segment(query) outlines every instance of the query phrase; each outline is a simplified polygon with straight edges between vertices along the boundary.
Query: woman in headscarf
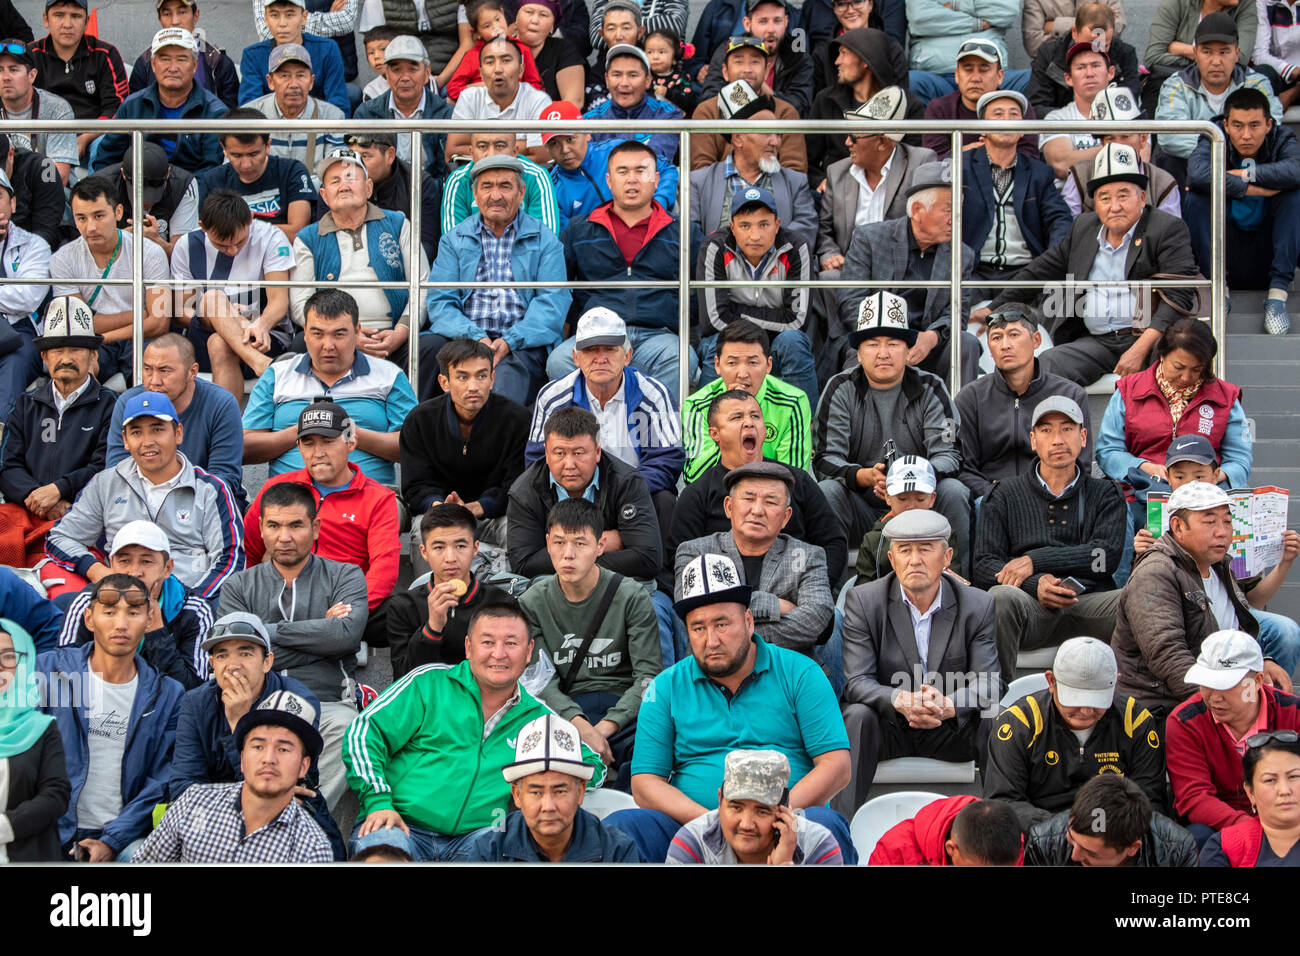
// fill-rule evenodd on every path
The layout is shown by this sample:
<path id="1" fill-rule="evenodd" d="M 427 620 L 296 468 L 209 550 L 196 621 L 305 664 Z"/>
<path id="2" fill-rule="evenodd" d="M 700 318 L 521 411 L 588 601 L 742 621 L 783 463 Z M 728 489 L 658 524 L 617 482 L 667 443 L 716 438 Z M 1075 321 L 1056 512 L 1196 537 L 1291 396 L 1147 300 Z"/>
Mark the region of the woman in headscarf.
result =
<path id="1" fill-rule="evenodd" d="M 31 636 L 20 626 L 8 619 L 0 618 L 0 811 L 0 862 L 42 862 L 62 860 L 57 822 L 68 806 L 70 785 L 66 775 L 63 746 L 54 719 L 38 710 L 39 694 L 35 670 L 36 651 Z"/>

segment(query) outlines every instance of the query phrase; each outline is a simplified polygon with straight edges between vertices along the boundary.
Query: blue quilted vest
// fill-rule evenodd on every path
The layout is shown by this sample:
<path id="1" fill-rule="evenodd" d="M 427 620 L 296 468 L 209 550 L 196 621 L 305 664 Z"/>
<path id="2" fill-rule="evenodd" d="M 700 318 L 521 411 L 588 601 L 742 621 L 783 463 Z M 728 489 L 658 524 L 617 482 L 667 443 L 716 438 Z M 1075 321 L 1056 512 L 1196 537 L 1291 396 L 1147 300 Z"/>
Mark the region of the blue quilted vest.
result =
<path id="1" fill-rule="evenodd" d="M 401 212 L 383 210 L 383 218 L 368 221 L 365 226 L 370 265 L 379 281 L 404 281 L 408 279 L 404 269 L 400 244 L 401 231 L 407 217 Z M 312 251 L 317 280 L 333 281 L 337 279 L 341 266 L 341 258 L 335 234 L 319 235 L 319 223 L 312 223 L 298 232 L 297 237 Z M 389 288 L 383 290 L 389 304 L 389 320 L 394 323 L 405 312 L 410 292 L 404 288 Z"/>

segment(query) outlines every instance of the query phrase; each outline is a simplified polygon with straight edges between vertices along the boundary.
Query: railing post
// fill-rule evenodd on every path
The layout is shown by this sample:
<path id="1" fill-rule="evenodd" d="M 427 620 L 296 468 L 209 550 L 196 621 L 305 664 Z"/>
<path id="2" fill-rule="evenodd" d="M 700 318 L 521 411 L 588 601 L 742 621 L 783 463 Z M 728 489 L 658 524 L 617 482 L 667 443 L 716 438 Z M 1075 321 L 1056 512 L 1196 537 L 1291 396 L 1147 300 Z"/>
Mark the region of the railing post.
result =
<path id="1" fill-rule="evenodd" d="M 1211 137 L 1212 182 L 1211 199 L 1211 284 L 1211 330 L 1217 345 L 1215 374 L 1223 377 L 1226 373 L 1226 330 L 1225 261 L 1224 238 L 1226 205 L 1225 196 L 1226 138 L 1222 133 Z"/>
<path id="2" fill-rule="evenodd" d="M 967 318 L 962 308 L 961 292 L 962 260 L 962 190 L 962 132 L 955 131 L 951 134 L 952 180 L 952 198 L 950 268 L 950 358 L 949 382 L 950 395 L 955 397 L 961 386 L 961 337 L 963 324 Z"/>
<path id="3" fill-rule="evenodd" d="M 131 242 L 132 246 L 132 362 L 133 378 L 131 384 L 140 384 L 143 378 L 144 318 L 145 301 L 143 273 L 143 238 L 145 211 L 143 204 L 143 148 L 144 138 L 141 131 L 133 130 L 131 134 L 132 218 Z M 175 300 L 169 293 L 164 301 L 170 303 Z"/>
<path id="4" fill-rule="evenodd" d="M 678 210 L 679 218 L 679 337 L 678 404 L 679 410 L 690 391 L 690 304 L 691 242 L 689 180 L 690 133 L 682 129 L 679 133 L 679 153 L 680 161 Z"/>
<path id="5" fill-rule="evenodd" d="M 408 278 L 409 282 L 409 299 L 408 372 L 411 388 L 419 399 L 419 336 L 423 312 L 423 296 L 420 284 L 424 277 L 421 273 L 420 266 L 421 257 L 422 135 L 418 129 L 413 129 L 408 132 L 411 138 L 410 191 L 410 241 Z"/>

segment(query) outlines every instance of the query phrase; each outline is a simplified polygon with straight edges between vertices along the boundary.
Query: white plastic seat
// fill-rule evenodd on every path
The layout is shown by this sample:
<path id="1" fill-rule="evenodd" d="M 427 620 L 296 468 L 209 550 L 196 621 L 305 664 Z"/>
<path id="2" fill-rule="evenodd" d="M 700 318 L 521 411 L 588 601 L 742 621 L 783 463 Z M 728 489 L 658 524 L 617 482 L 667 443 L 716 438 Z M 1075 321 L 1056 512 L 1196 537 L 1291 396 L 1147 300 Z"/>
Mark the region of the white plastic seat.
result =
<path id="1" fill-rule="evenodd" d="M 1115 390 L 1119 377 L 1114 373 L 1107 373 L 1095 382 L 1085 388 L 1086 395 L 1093 396 L 1110 396 Z"/>
<path id="2" fill-rule="evenodd" d="M 581 807 L 601 819 L 616 811 L 628 809 L 636 809 L 637 805 L 631 795 L 624 792 L 607 788 L 602 788 L 587 791 Z"/>
<path id="3" fill-rule="evenodd" d="M 942 794 L 920 791 L 901 791 L 876 797 L 869 800 L 855 813 L 850 824 L 850 835 L 859 857 L 859 865 L 866 865 L 875 846 L 883 835 L 895 825 L 913 816 L 923 807 L 936 800 L 943 799 Z"/>
<path id="4" fill-rule="evenodd" d="M 952 762 L 923 757 L 903 757 L 879 761 L 873 784 L 939 783 L 946 784 L 969 784 L 975 781 L 975 765 L 974 761 Z"/>
<path id="5" fill-rule="evenodd" d="M 1038 692 L 1048 687 L 1045 675 L 1041 673 L 1034 673 L 1015 679 L 1009 684 L 1006 692 L 999 703 L 1002 708 L 1006 708 L 1019 699 Z"/>
<path id="6" fill-rule="evenodd" d="M 1027 670 L 1044 670 L 1050 668 L 1054 662 L 1058 646 L 1052 646 L 1020 651 L 1017 657 L 1017 668 Z"/>

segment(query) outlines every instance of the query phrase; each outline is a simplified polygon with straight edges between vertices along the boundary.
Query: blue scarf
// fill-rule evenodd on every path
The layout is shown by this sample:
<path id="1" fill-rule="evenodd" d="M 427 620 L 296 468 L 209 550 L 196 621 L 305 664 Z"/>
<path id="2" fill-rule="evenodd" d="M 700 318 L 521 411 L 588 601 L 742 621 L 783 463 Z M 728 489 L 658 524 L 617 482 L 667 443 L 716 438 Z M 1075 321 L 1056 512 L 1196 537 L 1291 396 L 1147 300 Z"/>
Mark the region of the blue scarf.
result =
<path id="1" fill-rule="evenodd" d="M 26 630 L 11 620 L 0 618 L 0 630 L 8 634 L 12 640 L 15 650 L 21 657 L 16 671 L 0 696 L 0 758 L 7 758 L 24 753 L 38 741 L 54 718 L 38 711 L 39 696 L 35 670 L 35 649 L 33 640 Z"/>

